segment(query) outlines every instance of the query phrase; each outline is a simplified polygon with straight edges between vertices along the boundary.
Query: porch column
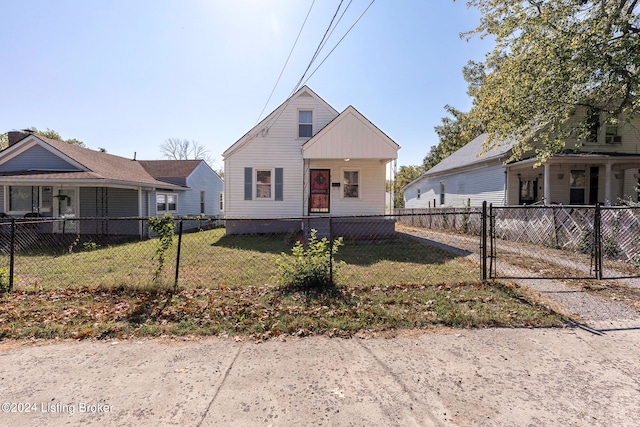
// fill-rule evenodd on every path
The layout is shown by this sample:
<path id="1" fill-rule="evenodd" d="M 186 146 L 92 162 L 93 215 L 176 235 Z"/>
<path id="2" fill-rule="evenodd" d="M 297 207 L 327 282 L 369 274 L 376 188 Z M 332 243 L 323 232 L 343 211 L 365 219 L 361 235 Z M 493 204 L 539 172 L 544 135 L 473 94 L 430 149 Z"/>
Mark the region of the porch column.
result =
<path id="1" fill-rule="evenodd" d="M 543 181 L 544 189 L 544 204 L 549 206 L 551 197 L 550 192 L 551 188 L 550 181 L 550 166 L 549 164 L 545 162 L 544 165 L 544 183 Z"/>
<path id="2" fill-rule="evenodd" d="M 604 195 L 606 205 L 611 205 L 612 200 L 611 185 L 612 178 L 611 174 L 612 170 L 612 164 L 610 163 L 606 163 L 605 166 L 605 197 Z"/>

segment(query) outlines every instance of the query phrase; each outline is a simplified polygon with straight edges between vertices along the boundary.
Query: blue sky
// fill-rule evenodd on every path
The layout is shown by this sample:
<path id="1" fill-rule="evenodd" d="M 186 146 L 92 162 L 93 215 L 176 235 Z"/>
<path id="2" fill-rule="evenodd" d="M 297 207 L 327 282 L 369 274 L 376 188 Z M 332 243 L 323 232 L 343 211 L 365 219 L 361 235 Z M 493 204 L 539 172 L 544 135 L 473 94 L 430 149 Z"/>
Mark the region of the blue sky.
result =
<path id="1" fill-rule="evenodd" d="M 181 138 L 198 141 L 207 147 L 215 159 L 212 167 L 222 168 L 222 152 L 288 97 L 302 76 L 338 5 L 340 0 L 316 0 L 294 52 L 264 113 L 259 116 L 274 86 L 313 0 L 120 0 L 98 1 L 74 0 L 23 0 L 2 2 L 0 9 L 3 20 L 0 30 L 0 54 L 2 58 L 0 132 L 31 127 L 56 130 L 64 138 L 79 138 L 91 149 L 105 148 L 111 154 L 142 159 L 162 159 L 159 147 L 166 138 Z M 458 35 L 477 26 L 479 16 L 476 10 L 466 8 L 464 1 L 377 0 L 306 84 L 339 112 L 351 104 L 400 145 L 398 165 L 419 164 L 438 139 L 433 129 L 445 114 L 445 103 L 467 112 L 471 105 L 461 68 L 470 60 L 482 60 L 493 44 L 476 37 L 467 42 Z M 310 70 L 314 70 L 371 1 L 354 0 Z"/>

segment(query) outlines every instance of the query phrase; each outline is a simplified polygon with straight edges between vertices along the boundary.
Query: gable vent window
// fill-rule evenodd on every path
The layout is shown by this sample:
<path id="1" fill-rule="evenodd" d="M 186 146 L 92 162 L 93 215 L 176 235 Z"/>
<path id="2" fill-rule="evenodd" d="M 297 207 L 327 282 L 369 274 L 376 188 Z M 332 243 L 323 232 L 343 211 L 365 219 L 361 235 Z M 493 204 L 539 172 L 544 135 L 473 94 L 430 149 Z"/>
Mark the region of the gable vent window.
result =
<path id="1" fill-rule="evenodd" d="M 298 137 L 303 138 L 307 138 L 312 136 L 313 111 L 307 110 L 302 110 L 298 112 L 298 118 L 299 128 Z"/>

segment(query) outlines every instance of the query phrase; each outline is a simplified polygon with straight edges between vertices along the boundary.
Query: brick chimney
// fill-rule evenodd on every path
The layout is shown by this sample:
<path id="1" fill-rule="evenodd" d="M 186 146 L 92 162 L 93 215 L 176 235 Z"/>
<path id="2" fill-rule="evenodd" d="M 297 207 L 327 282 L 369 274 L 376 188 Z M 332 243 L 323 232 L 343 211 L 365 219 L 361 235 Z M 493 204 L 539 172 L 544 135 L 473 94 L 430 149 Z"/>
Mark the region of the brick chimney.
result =
<path id="1" fill-rule="evenodd" d="M 8 134 L 8 143 L 9 147 L 15 144 L 21 140 L 34 133 L 28 130 L 24 130 L 22 131 L 9 131 Z"/>

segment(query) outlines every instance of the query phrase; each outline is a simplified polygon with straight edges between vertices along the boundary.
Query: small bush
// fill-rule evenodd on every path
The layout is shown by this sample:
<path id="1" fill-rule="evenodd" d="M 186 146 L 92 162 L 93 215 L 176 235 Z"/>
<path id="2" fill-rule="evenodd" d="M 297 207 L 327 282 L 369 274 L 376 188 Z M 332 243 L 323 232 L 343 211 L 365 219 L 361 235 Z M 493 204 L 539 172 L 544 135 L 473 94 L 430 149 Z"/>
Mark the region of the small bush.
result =
<path id="1" fill-rule="evenodd" d="M 292 249 L 292 258 L 283 253 L 281 257 L 275 259 L 279 271 L 278 281 L 281 286 L 297 288 L 305 290 L 325 290 L 334 286 L 334 277 L 343 262 L 337 263 L 333 262 L 332 255 L 336 254 L 339 247 L 343 245 L 342 237 L 335 239 L 331 245 L 327 238 L 317 239 L 317 230 L 313 229 L 306 248 L 299 240 L 295 243 Z"/>
<path id="2" fill-rule="evenodd" d="M 0 268 L 0 293 L 6 293 L 10 291 L 11 289 L 10 277 L 9 268 Z"/>
<path id="3" fill-rule="evenodd" d="M 86 241 L 88 242 L 83 242 L 82 246 L 85 251 L 94 251 L 100 248 L 101 245 L 100 245 L 95 242 L 91 241 Z"/>

